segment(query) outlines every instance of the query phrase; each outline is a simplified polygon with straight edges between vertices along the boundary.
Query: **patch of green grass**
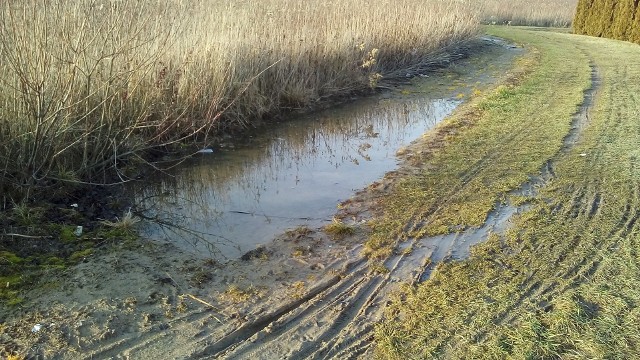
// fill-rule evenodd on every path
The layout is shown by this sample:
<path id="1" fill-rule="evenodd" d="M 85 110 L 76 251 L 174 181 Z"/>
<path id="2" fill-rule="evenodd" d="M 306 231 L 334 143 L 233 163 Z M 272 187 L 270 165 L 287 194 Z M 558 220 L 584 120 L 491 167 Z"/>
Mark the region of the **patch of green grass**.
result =
<path id="1" fill-rule="evenodd" d="M 568 133 L 572 116 L 582 101 L 583 90 L 589 86 L 589 66 L 586 56 L 577 49 L 565 49 L 559 46 L 552 46 L 542 55 L 533 49 L 517 63 L 515 68 L 505 81 L 493 91 L 470 101 L 431 133 L 424 145 L 423 158 L 416 160 L 432 170 L 403 180 L 381 203 L 386 214 L 374 223 L 372 236 L 366 245 L 366 254 L 375 257 L 383 257 L 389 254 L 398 239 L 444 234 L 471 226 L 480 226 L 498 201 L 528 179 L 529 174 L 537 174 L 544 163 L 561 149 L 563 137 Z M 556 62 L 572 61 L 576 65 L 566 71 L 561 69 Z M 555 82 L 551 88 L 548 82 Z"/>
<path id="2" fill-rule="evenodd" d="M 25 300 L 20 296 L 20 288 L 25 284 L 25 278 L 19 274 L 12 274 L 7 276 L 0 276 L 0 301 L 5 303 L 8 306 L 14 306 L 20 304 Z"/>
<path id="3" fill-rule="evenodd" d="M 93 254 L 94 250 L 93 248 L 87 248 L 87 249 L 76 251 L 71 254 L 69 258 L 70 262 L 76 262 L 81 261 Z"/>
<path id="4" fill-rule="evenodd" d="M 421 220 L 428 225 L 431 219 L 443 225 L 474 224 L 474 217 L 466 215 L 471 208 L 484 214 L 483 197 L 490 205 L 501 188 L 510 188 L 513 180 L 523 181 L 521 174 L 536 174 L 544 160 L 556 153 L 569 130 L 570 116 L 576 109 L 577 98 L 589 84 L 589 61 L 596 65 L 602 80 L 588 124 L 574 147 L 554 159 L 554 177 L 536 196 L 529 210 L 515 217 L 512 228 L 503 235 L 493 234 L 488 241 L 476 247 L 468 260 L 439 265 L 428 281 L 403 293 L 388 308 L 387 321 L 376 329 L 377 354 L 382 358 L 518 358 L 533 359 L 556 358 L 640 358 L 640 332 L 637 325 L 640 315 L 638 282 L 640 278 L 640 165 L 640 121 L 640 47 L 627 43 L 549 32 L 531 32 L 511 28 L 491 30 L 540 49 L 539 60 L 530 75 L 500 104 L 485 107 L 486 112 L 475 127 L 465 131 L 441 152 L 453 161 L 449 165 L 440 161 L 436 176 L 410 180 L 408 184 L 423 183 L 432 186 L 401 188 L 416 199 L 434 197 L 441 205 L 430 207 Z M 464 143 L 473 145 L 477 153 L 489 156 L 471 171 L 457 164 L 454 149 L 459 155 Z M 442 183 L 436 178 L 450 175 L 461 179 L 451 201 L 443 196 Z M 473 187 L 480 198 L 470 193 L 460 197 L 466 187 Z M 408 231 L 420 232 L 419 226 L 415 226 Z M 494 133 L 483 133 L 481 127 Z M 491 138 L 502 138 L 495 144 Z"/>
<path id="5" fill-rule="evenodd" d="M 65 243 L 72 243 L 77 241 L 78 237 L 75 233 L 76 227 L 72 226 L 67 226 L 61 225 L 60 228 L 59 237 L 60 241 L 61 241 Z"/>
<path id="6" fill-rule="evenodd" d="M 130 228 L 122 227 L 112 227 L 104 226 L 97 230 L 97 236 L 106 240 L 114 240 L 128 242 L 135 242 L 139 239 L 139 235 L 134 231 Z"/>
<path id="7" fill-rule="evenodd" d="M 24 259 L 11 252 L 5 251 L 0 251 L 0 265 L 5 266 L 19 265 L 20 264 L 24 261 Z"/>

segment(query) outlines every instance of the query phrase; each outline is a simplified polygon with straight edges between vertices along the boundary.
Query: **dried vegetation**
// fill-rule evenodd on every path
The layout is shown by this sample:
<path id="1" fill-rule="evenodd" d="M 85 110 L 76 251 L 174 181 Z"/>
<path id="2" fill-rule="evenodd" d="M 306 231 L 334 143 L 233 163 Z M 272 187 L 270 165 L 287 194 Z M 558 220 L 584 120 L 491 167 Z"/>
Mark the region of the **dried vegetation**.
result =
<path id="1" fill-rule="evenodd" d="M 143 1 L 83 0 L 19 1 L 11 0 L 0 3 L 0 189 L 4 195 L 4 207 L 31 196 L 35 190 L 58 189 L 61 183 L 125 181 L 135 174 L 151 148 L 165 150 L 172 144 L 209 144 L 208 137 L 217 131 L 245 127 L 287 110 L 308 108 L 337 97 L 375 87 L 384 79 L 409 73 L 448 60 L 448 52 L 477 33 L 477 18 L 466 3 L 457 1 L 380 1 L 373 6 L 362 0 L 335 2 L 302 2 L 287 0 L 251 1 Z"/>

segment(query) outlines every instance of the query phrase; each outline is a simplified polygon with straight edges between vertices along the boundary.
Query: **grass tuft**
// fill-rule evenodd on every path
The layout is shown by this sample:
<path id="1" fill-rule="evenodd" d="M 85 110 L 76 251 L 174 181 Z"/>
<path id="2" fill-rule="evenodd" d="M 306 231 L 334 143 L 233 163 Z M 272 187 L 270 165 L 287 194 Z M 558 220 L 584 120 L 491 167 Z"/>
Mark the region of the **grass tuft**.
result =
<path id="1" fill-rule="evenodd" d="M 333 221 L 329 224 L 324 227 L 324 231 L 331 236 L 336 240 L 344 239 L 344 238 L 355 234 L 356 230 L 354 226 L 346 224 L 342 221 L 337 219 L 333 219 Z"/>

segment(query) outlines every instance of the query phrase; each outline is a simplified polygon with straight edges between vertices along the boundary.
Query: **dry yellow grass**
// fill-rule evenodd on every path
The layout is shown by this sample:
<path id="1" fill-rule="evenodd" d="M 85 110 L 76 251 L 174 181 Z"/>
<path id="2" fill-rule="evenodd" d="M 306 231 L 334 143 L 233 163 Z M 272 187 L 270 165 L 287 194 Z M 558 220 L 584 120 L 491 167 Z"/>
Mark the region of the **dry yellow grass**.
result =
<path id="1" fill-rule="evenodd" d="M 483 22 L 490 24 L 502 24 L 519 25 L 536 26 L 567 27 L 571 25 L 575 12 L 577 4 L 577 0 L 546 0 L 530 1 L 518 0 L 505 2 L 501 0 L 484 0 L 479 3 L 480 11 L 482 15 Z"/>
<path id="2" fill-rule="evenodd" d="M 290 0 L 213 1 L 99 0 L 11 0 L 0 3 L 0 187 L 10 197 L 23 196 L 28 190 L 53 180 L 71 182 L 96 178 L 97 172 L 107 168 L 115 169 L 124 177 L 121 160 L 143 152 L 146 148 L 211 134 L 210 130 L 245 125 L 288 109 L 308 107 L 334 97 L 376 86 L 381 80 L 425 67 L 442 59 L 442 50 L 460 43 L 477 33 L 476 16 L 466 2 L 429 0 L 381 1 L 373 3 L 362 0 L 323 2 L 301 2 Z"/>

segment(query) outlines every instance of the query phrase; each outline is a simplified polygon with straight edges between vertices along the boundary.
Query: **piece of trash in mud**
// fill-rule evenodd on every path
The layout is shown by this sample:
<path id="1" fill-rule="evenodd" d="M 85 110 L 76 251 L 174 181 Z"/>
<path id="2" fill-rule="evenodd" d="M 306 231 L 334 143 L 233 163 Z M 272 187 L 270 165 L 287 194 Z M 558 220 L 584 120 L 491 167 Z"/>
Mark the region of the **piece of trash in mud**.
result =
<path id="1" fill-rule="evenodd" d="M 579 155 L 579 156 L 584 157 L 588 156 L 587 155 L 586 153 L 582 153 L 580 154 Z"/>
<path id="2" fill-rule="evenodd" d="M 82 235 L 83 231 L 83 226 L 77 226 L 74 232 L 74 235 L 78 237 L 80 237 Z"/>
<path id="3" fill-rule="evenodd" d="M 70 207 L 75 208 L 77 209 L 79 205 L 76 203 L 74 203 L 70 205 Z"/>
<path id="4" fill-rule="evenodd" d="M 254 259 L 268 259 L 270 252 L 265 248 L 267 247 L 260 245 L 262 246 L 260 246 L 253 250 L 248 251 L 248 252 L 241 256 L 241 260 L 246 261 Z"/>
<path id="5" fill-rule="evenodd" d="M 202 154 L 209 154 L 214 152 L 213 149 L 209 148 L 206 148 L 199 150 L 195 153 Z"/>
<path id="6" fill-rule="evenodd" d="M 40 331 L 42 327 L 42 325 L 40 324 L 35 324 L 31 330 L 32 333 L 36 333 Z"/>

